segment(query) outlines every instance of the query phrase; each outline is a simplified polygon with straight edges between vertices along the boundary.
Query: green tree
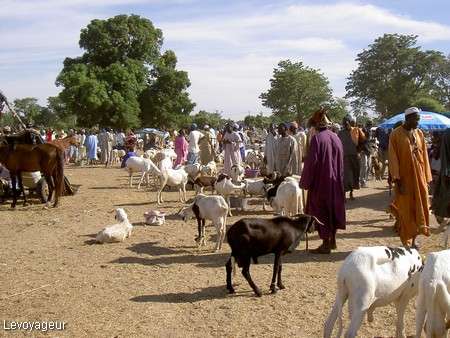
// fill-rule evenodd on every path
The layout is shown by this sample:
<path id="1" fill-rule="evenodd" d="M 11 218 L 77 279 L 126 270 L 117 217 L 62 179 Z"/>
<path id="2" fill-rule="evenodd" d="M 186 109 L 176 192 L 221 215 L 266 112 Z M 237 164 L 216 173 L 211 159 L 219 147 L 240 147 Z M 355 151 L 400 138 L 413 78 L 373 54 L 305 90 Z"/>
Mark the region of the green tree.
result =
<path id="1" fill-rule="evenodd" d="M 62 70 L 56 80 L 56 85 L 63 87 L 59 97 L 67 110 L 76 116 L 78 124 L 82 126 L 91 126 L 96 125 L 128 128 L 141 126 L 139 116 L 141 112 L 138 97 L 148 86 L 151 68 L 158 63 L 163 38 L 161 30 L 155 28 L 151 22 L 137 15 L 118 15 L 107 20 L 92 20 L 88 26 L 81 31 L 79 45 L 85 52 L 81 57 L 65 59 Z"/>
<path id="2" fill-rule="evenodd" d="M 42 124 L 41 116 L 44 108 L 37 103 L 39 99 L 35 98 L 29 98 L 17 99 L 14 100 L 14 108 L 15 112 L 21 116 L 23 123 L 31 122 L 37 125 Z"/>
<path id="3" fill-rule="evenodd" d="M 351 73 L 346 86 L 347 93 L 346 98 L 352 99 L 351 105 L 358 114 L 363 114 L 367 110 L 371 110 L 383 117 L 389 117 L 402 111 L 420 97 L 428 97 L 433 86 L 432 75 L 430 71 L 437 62 L 442 59 L 442 54 L 431 51 L 422 51 L 416 45 L 417 36 L 411 35 L 386 34 L 379 38 L 366 50 L 357 55 L 358 68 Z"/>
<path id="4" fill-rule="evenodd" d="M 143 125 L 153 127 L 174 128 L 185 123 L 196 105 L 190 100 L 189 95 L 186 91 L 190 84 L 187 72 L 176 70 L 177 58 L 173 51 L 167 50 L 152 71 L 152 80 L 145 90 L 141 94 L 139 99 L 141 110 L 140 117 Z"/>
<path id="5" fill-rule="evenodd" d="M 302 62 L 294 63 L 288 60 L 278 62 L 278 67 L 273 70 L 273 78 L 269 80 L 271 88 L 266 92 L 259 96 L 262 100 L 262 105 L 273 110 L 273 115 L 281 120 L 294 120 L 303 125 L 312 114 L 315 111 L 325 102 L 330 100 L 332 96 L 332 90 L 326 77 L 317 70 L 304 66 Z"/>
<path id="6" fill-rule="evenodd" d="M 216 130 L 222 127 L 225 123 L 220 112 L 217 111 L 212 113 L 202 110 L 201 110 L 196 114 L 194 115 L 189 123 L 191 122 L 195 122 L 198 126 L 200 128 L 204 128 L 202 127 L 206 124 L 215 129 Z M 187 127 L 187 123 L 185 126 Z"/>

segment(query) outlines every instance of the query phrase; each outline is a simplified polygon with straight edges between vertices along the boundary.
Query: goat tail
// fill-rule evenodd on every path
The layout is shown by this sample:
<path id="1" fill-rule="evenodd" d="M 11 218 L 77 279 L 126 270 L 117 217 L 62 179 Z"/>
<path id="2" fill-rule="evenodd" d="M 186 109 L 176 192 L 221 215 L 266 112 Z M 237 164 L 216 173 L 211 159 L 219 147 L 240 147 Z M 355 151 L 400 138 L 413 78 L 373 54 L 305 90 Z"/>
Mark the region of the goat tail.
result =
<path id="1" fill-rule="evenodd" d="M 231 256 L 230 260 L 231 259 L 232 272 L 232 276 L 235 277 L 236 275 L 236 261 L 234 257 L 235 256 Z"/>

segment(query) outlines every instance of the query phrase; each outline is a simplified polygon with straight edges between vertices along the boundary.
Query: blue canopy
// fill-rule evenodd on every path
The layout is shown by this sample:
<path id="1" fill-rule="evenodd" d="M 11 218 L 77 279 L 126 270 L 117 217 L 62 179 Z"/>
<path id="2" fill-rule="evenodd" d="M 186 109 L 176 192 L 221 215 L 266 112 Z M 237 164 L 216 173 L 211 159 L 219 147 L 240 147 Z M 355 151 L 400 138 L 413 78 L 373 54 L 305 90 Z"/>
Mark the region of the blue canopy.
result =
<path id="1" fill-rule="evenodd" d="M 450 128 L 450 119 L 443 115 L 438 113 L 431 112 L 425 111 L 420 111 L 420 119 L 418 128 L 427 131 L 431 131 L 438 130 L 436 131 L 445 130 L 446 128 Z M 393 128 L 394 125 L 399 121 L 405 121 L 405 114 L 401 113 L 379 124 L 380 127 L 385 127 L 389 129 Z"/>

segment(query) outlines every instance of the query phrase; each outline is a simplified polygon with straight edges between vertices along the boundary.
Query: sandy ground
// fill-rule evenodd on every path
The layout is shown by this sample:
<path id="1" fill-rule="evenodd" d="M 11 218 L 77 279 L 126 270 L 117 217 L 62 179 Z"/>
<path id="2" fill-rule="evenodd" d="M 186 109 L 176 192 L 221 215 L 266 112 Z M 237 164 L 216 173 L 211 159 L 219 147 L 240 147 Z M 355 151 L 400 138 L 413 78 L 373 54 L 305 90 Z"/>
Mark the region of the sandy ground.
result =
<path id="1" fill-rule="evenodd" d="M 65 172 L 71 183 L 80 187 L 76 196 L 63 197 L 58 208 L 44 210 L 37 200 L 29 207 L 18 206 L 15 210 L 11 210 L 8 203 L 0 206 L 1 223 L 0 230 L 0 313 L 0 337 L 233 337 L 321 337 L 324 323 L 334 301 L 337 271 L 350 251 L 359 246 L 389 245 L 396 246 L 400 243 L 393 230 L 393 223 L 384 210 L 391 200 L 386 182 L 370 181 L 369 187 L 355 192 L 356 200 L 347 202 L 347 230 L 338 233 L 338 250 L 329 255 L 310 254 L 303 241 L 293 254 L 284 256 L 283 276 L 286 288 L 273 295 L 269 293 L 273 255 L 262 257 L 258 265 L 252 265 L 251 271 L 254 281 L 264 292 L 263 297 L 256 297 L 240 272 L 233 280 L 237 294 L 228 295 L 225 286 L 225 264 L 229 257 L 230 249 L 226 242 L 221 252 L 214 254 L 215 230 L 210 224 L 207 228 L 207 244 L 198 251 L 195 245 L 196 227 L 195 219 L 185 223 L 176 212 L 185 204 L 178 202 L 178 192 L 163 192 L 165 204 L 156 205 L 156 187 L 136 189 L 127 187 L 127 174 L 117 165 L 109 168 L 99 165 L 82 167 L 69 164 Z M 127 208 L 134 227 L 130 238 L 121 243 L 98 245 L 92 240 L 97 232 L 114 221 L 111 211 L 118 207 Z M 395 307 L 389 306 L 375 310 L 375 322 L 363 321 L 358 337 L 392 337 L 395 333 Z M 233 211 L 234 216 L 228 219 L 228 227 L 243 216 L 272 218 L 270 212 L 264 212 L 259 199 L 250 199 L 247 211 Z M 60 327 L 64 324 L 64 330 L 11 330 L 15 322 L 53 322 Z M 161 226 L 143 226 L 143 212 L 157 210 L 166 212 L 166 223 Z M 440 235 L 432 234 L 429 238 L 419 237 L 422 253 L 441 250 Z M 406 332 L 410 336 L 415 333 L 416 298 L 409 304 L 406 315 Z M 315 233 L 309 240 L 309 248 L 315 248 L 321 243 Z M 344 325 L 348 325 L 348 315 L 345 309 Z M 436 228 L 437 224 L 433 216 L 431 227 Z M 188 191 L 188 197 L 194 197 L 194 191 Z"/>

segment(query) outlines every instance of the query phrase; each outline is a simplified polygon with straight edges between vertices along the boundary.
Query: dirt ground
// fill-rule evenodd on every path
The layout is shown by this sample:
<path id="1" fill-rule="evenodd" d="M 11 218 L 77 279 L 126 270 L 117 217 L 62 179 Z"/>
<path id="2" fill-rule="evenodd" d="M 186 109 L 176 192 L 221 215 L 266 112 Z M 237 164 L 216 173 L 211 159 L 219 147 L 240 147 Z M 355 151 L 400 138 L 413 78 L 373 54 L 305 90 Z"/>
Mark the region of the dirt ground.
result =
<path id="1" fill-rule="evenodd" d="M 385 209 L 391 200 L 386 182 L 371 181 L 368 188 L 354 192 L 356 199 L 346 203 L 347 230 L 338 232 L 337 240 L 338 250 L 329 255 L 310 254 L 303 241 L 293 254 L 283 256 L 283 275 L 286 288 L 273 295 L 269 293 L 273 255 L 262 257 L 259 264 L 251 267 L 252 278 L 265 294 L 257 298 L 240 273 L 233 279 L 237 294 L 228 295 L 225 285 L 225 264 L 229 257 L 230 249 L 226 242 L 221 252 L 214 254 L 215 230 L 211 225 L 207 226 L 207 244 L 198 251 L 195 245 L 196 221 L 183 222 L 177 212 L 185 204 L 178 202 L 178 192 L 163 192 L 164 205 L 156 205 L 156 187 L 128 188 L 126 172 L 117 165 L 107 168 L 101 165 L 89 166 L 77 166 L 69 163 L 64 172 L 72 184 L 80 188 L 75 196 L 63 197 L 58 208 L 43 210 L 36 198 L 30 207 L 19 206 L 14 210 L 9 209 L 10 201 L 0 206 L 1 223 L 0 230 L 0 313 L 0 337 L 279 337 L 322 337 L 324 323 L 334 301 L 337 272 L 346 256 L 356 247 L 381 245 L 396 246 L 400 244 Z M 129 209 L 128 217 L 134 226 L 131 237 L 120 243 L 100 245 L 92 243 L 96 233 L 104 227 L 114 223 L 112 210 L 119 207 Z M 358 337 L 392 337 L 395 333 L 395 307 L 389 306 L 375 310 L 375 322 L 364 321 L 359 331 Z M 264 212 L 258 199 L 250 199 L 247 211 L 233 211 L 234 216 L 228 218 L 228 227 L 242 217 L 273 217 L 269 212 Z M 11 330 L 12 325 L 19 322 L 56 322 L 60 327 L 64 321 L 64 330 Z M 166 212 L 166 223 L 161 226 L 143 226 L 144 211 L 157 210 Z M 422 253 L 441 250 L 440 236 L 433 233 L 429 238 L 419 237 Z M 416 298 L 408 306 L 405 322 L 406 333 L 410 336 L 415 334 Z M 310 239 L 309 248 L 316 248 L 320 242 L 316 232 Z M 348 323 L 347 309 L 345 309 L 344 328 Z M 436 229 L 437 223 L 432 215 L 431 226 Z M 194 197 L 194 192 L 190 189 L 187 197 Z"/>

